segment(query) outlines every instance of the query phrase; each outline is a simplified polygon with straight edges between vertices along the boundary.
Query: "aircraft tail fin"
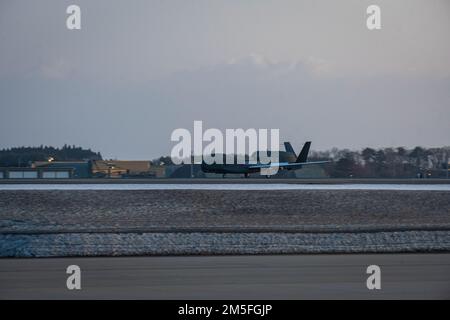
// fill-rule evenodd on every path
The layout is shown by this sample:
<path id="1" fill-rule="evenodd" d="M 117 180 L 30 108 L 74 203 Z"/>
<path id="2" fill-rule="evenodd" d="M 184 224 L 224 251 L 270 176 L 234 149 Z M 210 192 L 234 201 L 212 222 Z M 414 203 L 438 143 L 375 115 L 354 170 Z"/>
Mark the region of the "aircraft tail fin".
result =
<path id="1" fill-rule="evenodd" d="M 307 159 L 311 143 L 311 141 L 309 141 L 305 143 L 298 157 L 297 158 L 296 163 L 300 163 L 307 162 Z"/>
<path id="2" fill-rule="evenodd" d="M 292 153 L 295 157 L 297 157 L 295 152 L 291 144 L 289 143 L 291 142 L 284 142 L 284 144 L 286 152 Z"/>

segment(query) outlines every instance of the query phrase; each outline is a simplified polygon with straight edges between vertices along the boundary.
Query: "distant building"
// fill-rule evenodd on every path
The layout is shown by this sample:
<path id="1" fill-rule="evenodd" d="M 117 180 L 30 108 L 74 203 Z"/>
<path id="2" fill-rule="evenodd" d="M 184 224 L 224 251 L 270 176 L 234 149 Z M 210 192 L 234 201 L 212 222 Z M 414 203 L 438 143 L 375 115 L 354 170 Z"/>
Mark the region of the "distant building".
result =
<path id="1" fill-rule="evenodd" d="M 48 169 L 56 169 L 54 170 L 49 172 L 45 174 L 45 178 L 59 178 L 52 172 L 56 172 L 58 168 L 63 171 L 70 172 L 69 178 L 88 178 L 92 177 L 92 161 L 37 161 L 32 164 L 32 168 Z M 60 175 L 64 175 L 61 172 Z"/>
<path id="2" fill-rule="evenodd" d="M 92 175 L 95 177 L 131 177 L 129 178 L 138 177 L 164 177 L 164 167 L 160 166 L 152 166 L 150 161 L 146 160 L 142 161 L 126 160 L 94 160 L 92 163 Z"/>
<path id="3" fill-rule="evenodd" d="M 203 178 L 206 176 L 205 175 L 201 169 L 201 165 L 199 164 L 183 164 L 179 165 L 170 165 L 166 166 L 165 175 L 165 177 L 170 178 Z"/>
<path id="4" fill-rule="evenodd" d="M 0 168 L 0 179 L 49 179 L 51 178 L 56 179 L 60 179 L 71 178 L 73 175 L 73 168 L 51 168 L 41 167 L 37 168 L 23 167 L 6 167 L 4 168 Z"/>

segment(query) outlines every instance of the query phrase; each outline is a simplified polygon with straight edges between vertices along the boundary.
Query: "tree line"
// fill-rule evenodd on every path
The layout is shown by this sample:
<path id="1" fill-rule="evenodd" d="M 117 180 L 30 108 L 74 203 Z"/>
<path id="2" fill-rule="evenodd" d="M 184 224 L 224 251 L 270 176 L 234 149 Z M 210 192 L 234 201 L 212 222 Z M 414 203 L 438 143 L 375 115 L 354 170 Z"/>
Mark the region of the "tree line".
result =
<path id="1" fill-rule="evenodd" d="M 57 161 L 70 161 L 93 160 L 101 160 L 103 156 L 98 152 L 93 152 L 92 150 L 72 145 L 65 145 L 61 148 L 57 148 L 49 146 L 42 146 L 36 147 L 19 147 L 3 149 L 0 150 L 0 167 L 29 167 L 33 161 L 47 161 L 50 159 Z"/>
<path id="2" fill-rule="evenodd" d="M 316 151 L 311 153 L 310 160 L 320 160 L 329 159 L 334 162 L 324 168 L 330 177 L 381 178 L 408 178 L 419 177 L 424 178 L 431 177 L 438 178 L 447 177 L 448 165 L 450 154 L 450 147 L 432 148 L 425 148 L 417 146 L 416 148 L 408 149 L 403 147 L 393 148 L 378 148 L 380 149 L 367 148 L 357 151 L 333 148 L 332 150 L 324 151 Z"/>

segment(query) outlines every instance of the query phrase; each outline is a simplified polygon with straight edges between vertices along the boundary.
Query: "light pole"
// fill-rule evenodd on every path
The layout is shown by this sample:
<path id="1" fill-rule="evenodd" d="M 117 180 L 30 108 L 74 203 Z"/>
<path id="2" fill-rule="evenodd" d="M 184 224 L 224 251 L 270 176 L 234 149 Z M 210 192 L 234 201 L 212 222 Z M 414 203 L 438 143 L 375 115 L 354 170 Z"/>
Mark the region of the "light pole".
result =
<path id="1" fill-rule="evenodd" d="M 447 161 L 447 180 L 448 178 L 448 165 L 450 162 L 450 158 L 448 158 Z"/>
<path id="2" fill-rule="evenodd" d="M 191 154 L 191 159 L 190 164 L 191 162 L 190 169 L 190 177 L 193 178 L 194 178 L 194 171 L 193 167 L 194 163 L 194 155 L 192 151 Z"/>

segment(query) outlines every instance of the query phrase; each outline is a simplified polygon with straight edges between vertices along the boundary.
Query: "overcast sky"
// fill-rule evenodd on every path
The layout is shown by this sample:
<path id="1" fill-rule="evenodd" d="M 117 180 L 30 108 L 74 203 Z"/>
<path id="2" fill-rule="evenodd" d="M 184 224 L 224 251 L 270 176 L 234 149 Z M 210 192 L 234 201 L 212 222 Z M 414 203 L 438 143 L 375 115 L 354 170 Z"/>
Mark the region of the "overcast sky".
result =
<path id="1" fill-rule="evenodd" d="M 313 140 L 313 149 L 322 150 L 334 147 L 349 148 L 422 145 L 426 147 L 450 145 L 450 0 L 347 1 L 255 0 L 108 1 L 34 1 L 0 0 L 0 147 L 75 144 L 101 151 L 104 157 L 126 159 L 149 159 L 169 153 L 174 144 L 169 139 L 175 128 L 192 128 L 194 120 L 203 120 L 205 128 L 280 128 L 280 140 L 290 140 L 297 149 L 306 140 Z M 82 13 L 82 29 L 74 31 L 66 28 L 66 7 L 71 4 L 80 5 Z M 381 8 L 382 30 L 370 31 L 366 28 L 366 7 L 377 3 Z"/>

